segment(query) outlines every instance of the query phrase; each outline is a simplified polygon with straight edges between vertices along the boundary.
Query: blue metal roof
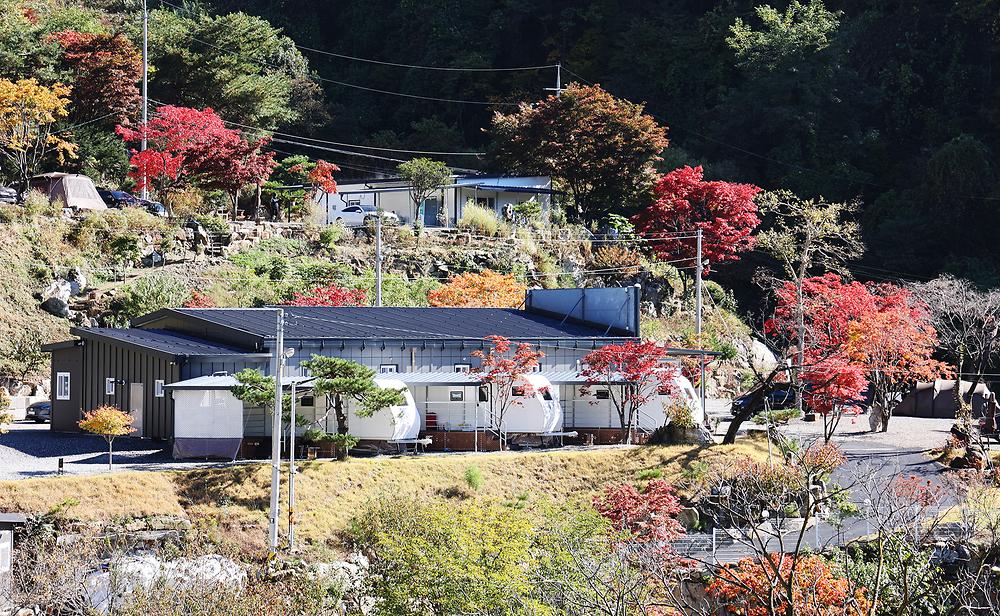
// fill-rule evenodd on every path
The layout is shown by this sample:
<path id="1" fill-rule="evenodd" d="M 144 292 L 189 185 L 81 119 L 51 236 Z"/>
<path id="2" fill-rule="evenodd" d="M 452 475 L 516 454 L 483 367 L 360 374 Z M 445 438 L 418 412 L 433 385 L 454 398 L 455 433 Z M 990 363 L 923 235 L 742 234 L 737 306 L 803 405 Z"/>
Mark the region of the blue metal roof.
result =
<path id="1" fill-rule="evenodd" d="M 82 338 L 99 338 L 140 349 L 180 358 L 236 356 L 247 358 L 267 358 L 269 354 L 250 352 L 245 350 L 166 330 L 151 329 L 85 328 L 71 328 L 71 333 Z"/>
<path id="2" fill-rule="evenodd" d="M 621 338 L 606 334 L 607 328 L 584 325 L 516 309 L 484 308 L 346 307 L 301 307 L 285 306 L 285 338 L 296 340 L 324 339 L 481 340 L 488 335 L 498 335 L 517 340 L 544 340 Z M 275 311 L 258 309 L 189 309 L 166 311 L 267 339 L 275 338 Z M 156 322 L 155 314 L 137 320 L 137 324 Z"/>

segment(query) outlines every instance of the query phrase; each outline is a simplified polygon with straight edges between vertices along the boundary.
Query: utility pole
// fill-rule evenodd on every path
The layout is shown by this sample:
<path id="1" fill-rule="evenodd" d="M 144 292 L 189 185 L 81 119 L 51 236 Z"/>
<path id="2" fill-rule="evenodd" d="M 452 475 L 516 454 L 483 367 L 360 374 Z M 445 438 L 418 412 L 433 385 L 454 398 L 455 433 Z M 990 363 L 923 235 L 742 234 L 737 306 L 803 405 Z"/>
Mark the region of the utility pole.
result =
<path id="1" fill-rule="evenodd" d="M 376 307 L 382 307 L 382 236 L 382 211 L 380 207 L 376 212 L 376 251 L 375 255 L 376 267 L 376 281 L 375 285 L 376 297 Z"/>
<path id="2" fill-rule="evenodd" d="M 297 384 L 294 379 L 291 384 L 290 424 L 289 449 L 289 463 L 288 516 L 288 545 L 289 551 L 294 551 L 295 531 L 294 533 L 295 521 L 294 513 L 295 505 L 295 477 L 296 473 L 295 460 L 295 442 L 296 420 Z"/>
<path id="3" fill-rule="evenodd" d="M 141 140 L 141 151 L 145 151 L 147 148 L 146 128 L 148 120 L 148 18 L 147 1 L 143 0 L 143 7 L 142 28 L 143 32 L 142 51 L 142 120 L 143 128 Z M 141 199 L 148 199 L 147 178 L 144 171 L 142 179 L 142 184 Z"/>
<path id="4" fill-rule="evenodd" d="M 561 93 L 564 89 L 561 84 L 561 61 L 556 66 L 556 84 L 554 88 L 543 88 L 547 91 L 554 91 L 557 97 L 561 97 Z"/>
<path id="5" fill-rule="evenodd" d="M 699 228 L 696 233 L 696 265 L 695 269 L 696 281 L 695 305 L 696 325 L 696 334 L 698 341 L 699 350 L 703 351 L 704 347 L 701 337 L 703 325 L 702 303 L 702 279 L 704 263 L 703 262 L 703 249 L 702 245 L 703 231 Z M 705 397 L 706 393 L 705 372 L 705 356 L 702 352 L 699 357 L 700 367 L 700 392 L 702 411 L 703 418 L 706 412 L 706 401 Z"/>
<path id="6" fill-rule="evenodd" d="M 284 315 L 283 309 L 278 307 L 276 321 L 276 337 L 272 360 L 272 369 L 275 381 L 275 396 L 272 423 L 272 469 L 269 530 L 269 540 L 270 554 L 273 558 L 277 554 L 278 544 L 278 531 L 281 451 L 282 401 L 282 376 L 285 359 L 285 355 L 283 343 Z"/>

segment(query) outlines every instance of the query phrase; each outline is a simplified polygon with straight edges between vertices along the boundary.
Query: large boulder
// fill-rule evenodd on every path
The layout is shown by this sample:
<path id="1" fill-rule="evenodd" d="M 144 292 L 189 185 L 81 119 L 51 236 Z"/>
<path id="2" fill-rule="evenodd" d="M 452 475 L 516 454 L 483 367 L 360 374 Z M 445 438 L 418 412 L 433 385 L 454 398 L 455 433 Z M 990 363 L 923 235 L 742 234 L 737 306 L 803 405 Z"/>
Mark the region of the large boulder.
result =
<path id="1" fill-rule="evenodd" d="M 87 286 L 87 279 L 79 267 L 74 267 L 69 270 L 65 280 L 70 284 L 71 295 L 76 296 L 84 292 Z"/>
<path id="2" fill-rule="evenodd" d="M 69 318 L 72 314 L 67 300 L 56 296 L 52 296 L 44 300 L 41 304 L 41 308 L 52 315 L 62 318 Z"/>
<path id="3" fill-rule="evenodd" d="M 74 294 L 72 285 L 69 281 L 62 279 L 55 279 L 41 292 L 41 299 L 43 302 L 49 299 L 54 298 L 58 299 L 67 304 L 69 300 Z"/>

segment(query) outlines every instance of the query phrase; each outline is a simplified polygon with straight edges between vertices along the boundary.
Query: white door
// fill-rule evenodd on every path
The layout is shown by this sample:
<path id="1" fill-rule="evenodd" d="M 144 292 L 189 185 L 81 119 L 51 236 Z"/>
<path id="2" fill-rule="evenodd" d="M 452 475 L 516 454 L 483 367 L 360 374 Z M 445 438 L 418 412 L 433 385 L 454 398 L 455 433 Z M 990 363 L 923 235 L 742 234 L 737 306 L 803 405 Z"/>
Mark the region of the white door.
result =
<path id="1" fill-rule="evenodd" d="M 129 410 L 133 418 L 133 428 L 136 430 L 130 435 L 137 437 L 143 436 L 143 415 L 144 387 L 142 383 L 131 383 L 129 394 Z"/>

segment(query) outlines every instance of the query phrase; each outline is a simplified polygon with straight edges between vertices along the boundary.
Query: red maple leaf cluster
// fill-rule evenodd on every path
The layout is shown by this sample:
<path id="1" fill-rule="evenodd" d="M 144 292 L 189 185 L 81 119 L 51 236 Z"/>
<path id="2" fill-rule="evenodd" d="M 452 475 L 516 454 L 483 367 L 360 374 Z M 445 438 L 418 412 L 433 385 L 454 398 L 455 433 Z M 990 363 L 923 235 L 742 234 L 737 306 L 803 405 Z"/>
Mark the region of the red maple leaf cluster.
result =
<path id="1" fill-rule="evenodd" d="M 195 181 L 208 188 L 226 190 L 235 200 L 235 194 L 245 185 L 263 183 L 275 166 L 273 153 L 260 149 L 269 142 L 267 137 L 249 141 L 244 139 L 240 131 L 226 127 L 225 122 L 211 108 L 197 109 L 167 105 L 156 109 L 154 118 L 147 123 L 136 128 L 120 125 L 115 131 L 127 142 L 137 143 L 146 135 L 147 149 L 141 152 L 134 150 L 130 161 L 133 167 L 129 174 L 141 189 L 148 181 L 157 184 L 156 188 L 162 192 L 184 182 Z"/>
<path id="2" fill-rule="evenodd" d="M 333 285 L 318 287 L 303 293 L 296 292 L 291 300 L 284 305 L 293 306 L 315 306 L 338 307 L 353 307 L 367 305 L 366 293 L 359 289 L 350 289 Z"/>
<path id="3" fill-rule="evenodd" d="M 88 33 L 72 31 L 62 31 L 51 34 L 49 38 L 58 42 L 63 50 L 63 59 L 74 73 L 72 97 L 74 119 L 85 120 L 110 116 L 114 122 L 122 123 L 134 118 L 139 109 L 141 98 L 137 83 L 141 76 L 142 66 L 141 54 L 127 37 L 121 34 Z"/>
<path id="4" fill-rule="evenodd" d="M 684 528 L 676 518 L 682 507 L 673 487 L 662 479 L 653 479 L 641 490 L 630 484 L 608 485 L 603 492 L 594 497 L 593 502 L 595 509 L 610 522 L 614 530 L 627 536 L 628 541 L 656 544 L 669 551 L 669 545 L 684 535 Z"/>
<path id="5" fill-rule="evenodd" d="M 586 379 L 589 385 L 605 385 L 622 382 L 632 385 L 624 389 L 621 402 L 625 405 L 640 407 L 660 393 L 669 393 L 673 388 L 673 382 L 677 372 L 675 367 L 664 364 L 667 349 L 653 341 L 636 342 L 631 341 L 618 345 L 614 344 L 606 345 L 587 354 L 582 360 L 584 367 L 580 375 Z"/>
<path id="6" fill-rule="evenodd" d="M 702 230 L 702 254 L 709 264 L 737 260 L 740 254 L 754 248 L 757 239 L 751 234 L 760 223 L 754 198 L 761 190 L 758 186 L 721 181 L 704 181 L 702 167 L 685 166 L 664 175 L 655 186 L 656 202 L 632 218 L 637 230 L 648 240 L 653 251 L 664 260 L 694 260 L 696 256 L 696 239 L 691 237 L 675 238 L 669 234 Z"/>

